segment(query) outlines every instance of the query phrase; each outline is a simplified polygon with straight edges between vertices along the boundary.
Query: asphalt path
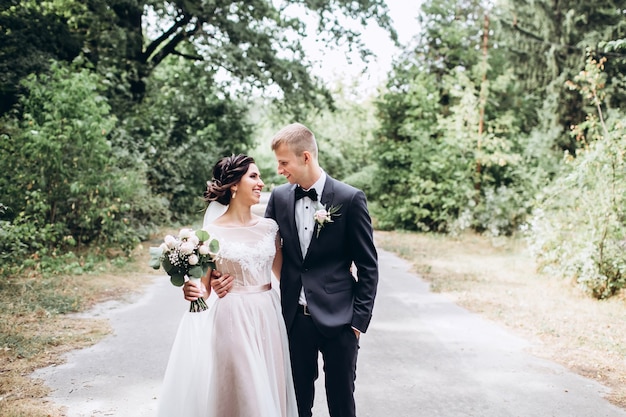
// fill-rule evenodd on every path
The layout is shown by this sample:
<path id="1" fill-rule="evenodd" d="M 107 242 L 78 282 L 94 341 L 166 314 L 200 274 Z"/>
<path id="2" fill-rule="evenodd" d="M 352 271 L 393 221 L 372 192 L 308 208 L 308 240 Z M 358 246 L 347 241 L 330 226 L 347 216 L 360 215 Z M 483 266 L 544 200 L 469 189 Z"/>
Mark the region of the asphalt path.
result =
<path id="1" fill-rule="evenodd" d="M 554 363 L 527 354 L 529 342 L 514 335 L 498 325 L 455 305 L 443 295 L 430 292 L 428 285 L 418 276 L 409 272 L 409 264 L 388 252 L 380 251 L 380 280 L 373 320 L 367 334 L 362 336 L 358 362 L 356 399 L 358 416 L 363 417 L 466 417 L 626 417 L 626 411 L 612 405 L 604 399 L 607 389 L 595 381 L 581 377 Z M 33 376 L 43 378 L 52 391 L 49 401 L 67 407 L 67 417 L 149 417 L 155 414 L 160 385 L 178 323 L 188 304 L 183 298 L 181 290 L 172 286 L 166 276 L 157 276 L 141 295 L 130 300 L 104 303 L 84 315 L 107 318 L 113 327 L 113 333 L 94 346 L 69 353 L 65 364 L 39 370 Z M 323 378 L 319 378 L 314 417 L 328 417 L 323 394 Z"/>

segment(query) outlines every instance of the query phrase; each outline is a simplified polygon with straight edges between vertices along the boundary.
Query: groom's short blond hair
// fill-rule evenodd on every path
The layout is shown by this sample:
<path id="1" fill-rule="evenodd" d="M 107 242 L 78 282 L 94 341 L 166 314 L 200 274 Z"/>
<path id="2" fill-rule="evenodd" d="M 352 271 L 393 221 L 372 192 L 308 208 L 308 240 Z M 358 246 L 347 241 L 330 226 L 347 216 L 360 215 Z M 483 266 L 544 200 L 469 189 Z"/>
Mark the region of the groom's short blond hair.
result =
<path id="1" fill-rule="evenodd" d="M 316 160 L 318 156 L 318 150 L 315 137 L 312 131 L 305 126 L 299 123 L 293 123 L 286 126 L 276 133 L 272 140 L 271 149 L 274 151 L 283 144 L 286 144 L 297 156 L 301 156 L 304 151 L 309 151 Z"/>

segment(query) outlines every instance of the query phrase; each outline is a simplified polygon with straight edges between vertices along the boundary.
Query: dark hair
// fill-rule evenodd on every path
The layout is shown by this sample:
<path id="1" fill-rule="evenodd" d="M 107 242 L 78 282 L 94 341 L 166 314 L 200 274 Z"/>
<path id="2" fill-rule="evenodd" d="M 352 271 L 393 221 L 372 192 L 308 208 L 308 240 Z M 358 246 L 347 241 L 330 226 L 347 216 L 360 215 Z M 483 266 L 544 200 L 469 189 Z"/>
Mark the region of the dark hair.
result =
<path id="1" fill-rule="evenodd" d="M 213 178 L 207 182 L 207 188 L 204 194 L 204 198 L 206 202 L 216 201 L 222 204 L 226 205 L 230 203 L 231 196 L 231 192 L 230 188 L 240 182 L 241 178 L 245 175 L 248 170 L 249 166 L 255 162 L 252 157 L 241 154 L 221 158 L 216 164 L 213 169 Z"/>

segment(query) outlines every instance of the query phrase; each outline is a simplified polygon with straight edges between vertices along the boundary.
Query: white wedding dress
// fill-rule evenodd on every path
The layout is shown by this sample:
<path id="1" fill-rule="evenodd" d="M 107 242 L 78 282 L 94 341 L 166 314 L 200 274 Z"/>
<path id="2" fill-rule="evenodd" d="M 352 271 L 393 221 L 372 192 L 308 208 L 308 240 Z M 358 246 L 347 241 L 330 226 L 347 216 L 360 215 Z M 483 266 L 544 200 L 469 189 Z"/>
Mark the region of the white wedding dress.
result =
<path id="1" fill-rule="evenodd" d="M 220 227 L 212 224 L 204 226 L 206 230 L 221 243 L 216 268 L 235 277 L 234 287 L 224 298 L 214 300 L 207 311 L 197 313 L 184 313 L 172 348 L 159 399 L 157 417 L 298 417 L 289 357 L 288 343 L 278 293 L 271 289 L 271 267 L 275 252 L 275 239 L 279 226 L 272 220 L 263 218 L 252 227 Z"/>

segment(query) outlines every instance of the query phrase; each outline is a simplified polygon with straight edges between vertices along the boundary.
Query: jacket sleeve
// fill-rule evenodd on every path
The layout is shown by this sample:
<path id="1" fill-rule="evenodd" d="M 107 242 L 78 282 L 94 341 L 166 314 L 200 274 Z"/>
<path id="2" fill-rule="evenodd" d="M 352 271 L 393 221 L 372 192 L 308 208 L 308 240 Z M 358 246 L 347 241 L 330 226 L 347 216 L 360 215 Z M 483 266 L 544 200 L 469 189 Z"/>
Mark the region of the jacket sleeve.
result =
<path id="1" fill-rule="evenodd" d="M 348 227 L 351 246 L 351 256 L 357 269 L 357 281 L 354 288 L 354 306 L 353 317 L 351 326 L 365 334 L 371 320 L 378 283 L 378 266 L 377 253 L 373 239 L 373 230 L 365 195 L 362 191 L 358 190 L 353 197 L 348 216 Z"/>

